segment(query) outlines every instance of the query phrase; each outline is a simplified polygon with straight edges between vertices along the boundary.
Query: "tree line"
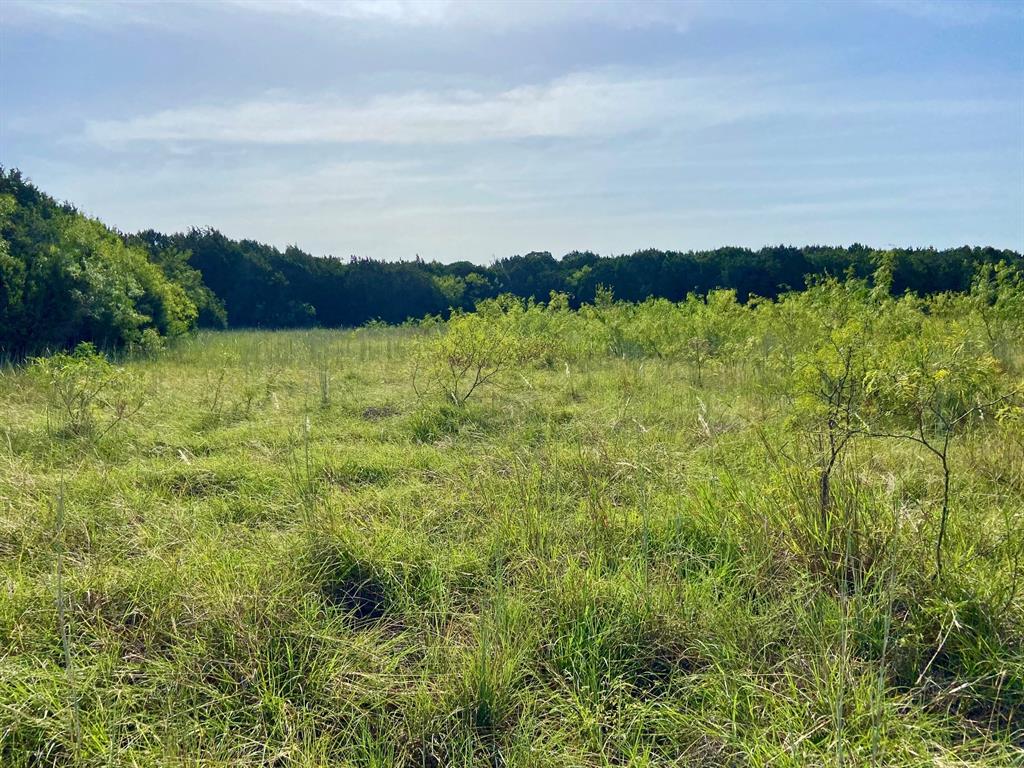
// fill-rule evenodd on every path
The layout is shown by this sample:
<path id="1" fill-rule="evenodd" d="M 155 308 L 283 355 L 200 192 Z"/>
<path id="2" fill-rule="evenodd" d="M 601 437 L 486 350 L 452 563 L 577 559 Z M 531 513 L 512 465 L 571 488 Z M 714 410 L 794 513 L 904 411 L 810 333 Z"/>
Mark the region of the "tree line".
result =
<path id="1" fill-rule="evenodd" d="M 803 289 L 808 279 L 836 276 L 869 279 L 877 270 L 881 253 L 866 246 L 770 246 L 756 250 L 734 247 L 684 252 L 649 249 L 613 257 L 575 250 L 559 259 L 544 251 L 502 258 L 486 266 L 463 260 L 446 263 L 419 260 L 388 262 L 362 258 L 315 257 L 293 245 L 283 250 L 250 239 L 235 240 L 212 228 L 194 228 L 184 233 L 166 234 L 151 230 L 128 235 L 115 230 L 42 192 L 17 169 L 0 169 L 0 352 L 11 358 L 91 342 L 103 348 L 156 345 L 196 328 L 249 327 L 358 326 L 372 320 L 392 323 L 473 308 L 478 302 L 505 294 L 544 302 L 553 292 L 566 295 L 572 308 L 594 303 L 606 291 L 623 301 L 640 302 L 652 297 L 675 301 L 721 289 L 732 289 L 741 302 L 755 296 L 774 299 L 784 292 Z M 980 268 L 1004 262 L 1019 270 L 1024 260 L 1016 251 L 967 246 L 951 249 L 897 249 L 885 252 L 891 271 L 890 289 L 894 295 L 967 292 Z"/>

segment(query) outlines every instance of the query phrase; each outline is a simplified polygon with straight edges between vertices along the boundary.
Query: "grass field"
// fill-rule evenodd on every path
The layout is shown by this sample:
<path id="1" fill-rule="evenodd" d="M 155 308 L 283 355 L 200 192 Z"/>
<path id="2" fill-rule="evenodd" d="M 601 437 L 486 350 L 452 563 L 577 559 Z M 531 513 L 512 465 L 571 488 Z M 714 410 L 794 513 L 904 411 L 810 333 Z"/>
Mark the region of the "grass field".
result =
<path id="1" fill-rule="evenodd" d="M 90 438 L 66 434 L 43 384 L 23 367 L 4 369 L 0 382 L 0 759 L 3 765 L 556 766 L 1021 765 L 1024 760 L 1024 600 L 1021 588 L 1024 443 L 1020 422 L 985 422 L 957 437 L 950 454 L 952 500 L 941 577 L 934 562 L 943 474 L 927 450 L 910 440 L 852 439 L 835 468 L 829 505 L 835 525 L 822 533 L 814 469 L 788 393 L 767 384 L 753 356 L 734 355 L 700 374 L 680 360 L 616 351 L 518 364 L 456 405 L 420 388 L 413 375 L 422 330 L 407 328 L 206 334 L 124 364 L 145 396 L 103 435 L 103 412 Z"/>

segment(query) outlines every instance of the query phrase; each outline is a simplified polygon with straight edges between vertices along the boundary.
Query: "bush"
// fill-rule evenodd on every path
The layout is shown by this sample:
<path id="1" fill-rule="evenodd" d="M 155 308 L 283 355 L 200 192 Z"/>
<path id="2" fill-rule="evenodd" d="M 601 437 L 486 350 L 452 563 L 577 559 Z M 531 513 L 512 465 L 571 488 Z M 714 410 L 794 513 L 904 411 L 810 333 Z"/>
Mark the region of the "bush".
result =
<path id="1" fill-rule="evenodd" d="M 63 435 L 101 438 L 120 423 L 135 414 L 143 406 L 143 394 L 139 381 L 128 371 L 112 364 L 89 343 L 80 343 L 72 354 L 62 353 L 48 357 L 33 358 L 30 371 L 47 389 L 50 405 L 56 412 L 61 425 L 59 431 Z"/>
<path id="2" fill-rule="evenodd" d="M 457 312 L 452 315 L 442 334 L 428 340 L 417 362 L 417 373 L 422 369 L 426 372 L 427 388 L 441 394 L 448 401 L 460 409 L 479 388 L 494 384 L 513 366 L 529 359 L 533 344 L 522 332 L 521 321 L 526 309 L 521 301 L 511 296 L 505 296 L 498 299 L 481 302 L 474 313 Z"/>
<path id="3" fill-rule="evenodd" d="M 120 348 L 142 342 L 147 330 L 169 339 L 187 333 L 196 325 L 197 307 L 184 288 L 168 277 L 140 246 L 126 244 L 120 235 L 68 206 L 60 206 L 15 174 L 0 171 L 0 353 L 20 357 L 48 350 L 69 348 L 84 340 L 105 348 Z"/>

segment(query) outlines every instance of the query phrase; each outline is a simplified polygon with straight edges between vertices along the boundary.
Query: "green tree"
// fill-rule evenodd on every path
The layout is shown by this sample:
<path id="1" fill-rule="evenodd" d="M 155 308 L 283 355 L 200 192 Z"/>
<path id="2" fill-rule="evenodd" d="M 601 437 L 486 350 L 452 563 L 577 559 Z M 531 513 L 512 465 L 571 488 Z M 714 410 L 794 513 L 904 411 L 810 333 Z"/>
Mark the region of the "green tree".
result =
<path id="1" fill-rule="evenodd" d="M 904 439 L 922 446 L 938 462 L 942 475 L 941 508 L 935 546 L 936 573 L 941 576 L 943 568 L 943 547 L 951 511 L 951 449 L 957 436 L 969 430 L 977 420 L 1015 396 L 1018 390 L 1010 386 L 997 359 L 971 335 L 965 323 L 929 323 L 922 320 L 908 332 L 878 349 L 871 370 L 866 374 L 865 387 L 869 406 L 865 411 L 872 422 L 871 434 L 876 437 Z"/>
<path id="2" fill-rule="evenodd" d="M 522 334 L 520 324 L 526 310 L 522 302 L 514 297 L 504 296 L 478 304 L 477 312 L 469 313 L 458 311 L 454 312 L 441 333 L 427 341 L 425 349 L 417 362 L 417 375 L 421 368 L 425 369 L 428 385 L 440 393 L 453 405 L 460 407 L 481 387 L 494 384 L 514 365 L 526 361 L 532 342 Z"/>
<path id="3" fill-rule="evenodd" d="M 0 333 L 0 351 L 18 357 L 42 351 L 72 347 L 85 340 L 107 349 L 140 343 L 155 333 L 163 337 L 176 337 L 194 328 L 197 310 L 185 289 L 149 260 L 146 250 L 125 240 L 95 219 L 90 219 L 68 206 L 59 206 L 15 172 L 0 172 Z"/>
<path id="4" fill-rule="evenodd" d="M 80 343 L 72 353 L 59 353 L 49 357 L 37 357 L 31 361 L 30 373 L 46 387 L 50 403 L 61 425 L 60 432 L 64 435 L 99 439 L 139 411 L 144 403 L 144 390 L 137 378 L 124 368 L 114 366 L 89 343 Z"/>

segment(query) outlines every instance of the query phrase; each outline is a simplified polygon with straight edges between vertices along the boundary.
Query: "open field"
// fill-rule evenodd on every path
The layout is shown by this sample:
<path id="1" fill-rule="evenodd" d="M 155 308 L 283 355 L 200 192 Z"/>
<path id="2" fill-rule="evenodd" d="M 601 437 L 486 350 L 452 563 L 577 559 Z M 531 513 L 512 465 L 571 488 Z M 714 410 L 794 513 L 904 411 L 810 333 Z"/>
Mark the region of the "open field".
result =
<path id="1" fill-rule="evenodd" d="M 1024 0 L 0 0 L 0 768 L 1024 768 Z"/>
<path id="2" fill-rule="evenodd" d="M 132 388 L 121 404 L 99 398 L 79 425 L 54 405 L 53 382 L 22 366 L 0 374 L 0 762 L 5 765 L 556 766 L 1014 765 L 1024 759 L 1024 423 L 1011 405 L 1021 359 L 1020 337 L 1003 339 L 981 406 L 951 432 L 948 528 L 936 563 L 944 474 L 932 450 L 911 439 L 878 436 L 910 429 L 887 409 L 871 429 L 843 413 L 843 396 L 866 414 L 876 401 L 841 389 L 838 410 L 815 394 L 848 349 L 878 352 L 846 319 L 820 336 L 807 324 L 756 325 L 737 304 L 685 327 L 734 316 L 731 348 L 720 333 L 692 332 L 709 343 L 652 349 L 659 316 L 604 303 L 605 316 L 549 311 L 569 324 L 555 329 L 513 312 L 518 338 L 555 338 L 575 344 L 520 347 L 462 403 L 458 384 L 445 395 L 446 337 L 464 348 L 505 338 L 505 323 L 440 337 L 435 326 L 204 334 L 124 363 Z M 827 442 L 838 434 L 849 441 L 836 454 L 821 498 Z M 909 339 L 960 326 L 933 314 Z M 904 310 L 894 301 L 863 316 L 883 323 Z M 799 371 L 815 365 L 811 389 L 801 389 Z M 963 371 L 937 368 L 939 383 Z"/>

